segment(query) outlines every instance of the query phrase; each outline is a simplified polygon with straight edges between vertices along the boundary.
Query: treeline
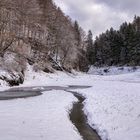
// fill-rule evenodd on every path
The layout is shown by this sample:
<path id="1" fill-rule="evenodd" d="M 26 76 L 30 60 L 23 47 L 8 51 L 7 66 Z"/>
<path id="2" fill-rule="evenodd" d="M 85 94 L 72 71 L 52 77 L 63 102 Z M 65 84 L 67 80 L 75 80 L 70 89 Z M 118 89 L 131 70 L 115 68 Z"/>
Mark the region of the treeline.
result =
<path id="1" fill-rule="evenodd" d="M 140 65 L 140 17 L 135 16 L 135 17 L 132 23 L 128 23 L 126 22 L 121 25 L 119 30 L 115 30 L 112 28 L 104 33 L 103 33 L 97 37 L 96 38 L 93 44 L 88 53 L 88 59 L 91 65 L 99 66 L 103 66 L 124 65 L 133 66 Z"/>
<path id="2" fill-rule="evenodd" d="M 62 12 L 60 8 L 56 6 L 53 0 L 0 0 L 0 57 L 3 58 L 8 51 L 17 55 L 18 55 L 18 60 L 22 60 L 21 61 L 23 65 L 23 62 L 32 64 L 36 70 L 40 69 L 52 73 L 53 69 L 66 70 L 70 71 L 72 69 L 86 71 L 87 69 L 86 49 L 86 45 L 85 40 L 86 40 L 86 36 L 84 32 L 77 22 L 72 20 Z M 1 68 L 4 63 L 0 63 Z"/>

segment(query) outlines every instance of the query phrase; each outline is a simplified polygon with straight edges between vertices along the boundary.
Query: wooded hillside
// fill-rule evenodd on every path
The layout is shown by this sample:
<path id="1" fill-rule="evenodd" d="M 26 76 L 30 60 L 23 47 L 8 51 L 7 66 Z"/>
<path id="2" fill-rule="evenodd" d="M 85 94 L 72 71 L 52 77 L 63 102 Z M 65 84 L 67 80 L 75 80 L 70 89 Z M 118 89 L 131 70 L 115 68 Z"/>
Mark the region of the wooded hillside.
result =
<path id="1" fill-rule="evenodd" d="M 55 5 L 55 3 L 51 0 L 0 0 L 0 67 L 2 71 L 5 71 L 11 75 L 10 77 L 17 79 L 17 83 L 21 82 L 22 83 L 24 79 L 24 72 L 26 68 L 27 64 L 32 65 L 35 71 L 42 70 L 46 72 L 54 72 L 54 70 L 70 71 L 73 69 L 83 71 L 87 71 L 88 67 L 86 56 L 86 37 L 84 32 L 77 22 L 78 21 L 73 21 L 61 11 L 61 9 Z M 0 78 L 1 79 L 10 82 L 9 77 L 7 80 L 7 76 L 3 75 Z"/>
<path id="2" fill-rule="evenodd" d="M 55 5 L 52 0 L 10 0 L 4 1 L 6 0 L 0 0 L 0 33 L 1 31 L 0 38 L 0 50 L 1 58 L 3 58 L 6 53 L 9 52 L 15 53 L 19 57 L 23 60 L 26 61 L 35 66 L 35 69 L 41 69 L 47 72 L 52 72 L 53 68 L 61 70 L 64 69 L 69 70 L 73 69 L 80 70 L 84 70 L 80 63 L 81 59 L 85 59 L 83 54 L 85 49 L 85 35 L 83 30 L 79 26 L 77 22 L 73 22 L 70 18 L 63 13 L 60 8 Z"/>

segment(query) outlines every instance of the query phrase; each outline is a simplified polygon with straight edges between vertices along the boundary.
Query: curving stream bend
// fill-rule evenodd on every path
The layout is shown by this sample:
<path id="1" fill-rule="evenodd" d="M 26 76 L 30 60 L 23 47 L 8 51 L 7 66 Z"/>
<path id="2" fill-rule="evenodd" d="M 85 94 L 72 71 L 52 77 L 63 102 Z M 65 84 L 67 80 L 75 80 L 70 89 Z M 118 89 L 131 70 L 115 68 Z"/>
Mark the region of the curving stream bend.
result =
<path id="1" fill-rule="evenodd" d="M 52 86 L 36 87 L 29 87 L 13 88 L 6 91 L 4 91 L 0 92 L 0 100 L 8 100 L 18 98 L 24 98 L 37 96 L 41 95 L 43 91 L 56 90 L 64 90 L 64 91 L 72 93 L 78 100 L 79 101 L 75 103 L 74 102 L 73 107 L 69 115 L 71 121 L 75 126 L 79 132 L 83 139 L 84 140 L 101 140 L 99 136 L 96 131 L 91 128 L 87 122 L 87 118 L 83 111 L 83 102 L 85 99 L 86 98 L 76 92 L 71 91 L 69 90 L 76 89 L 89 88 L 89 86 L 79 86 L 71 85 L 67 87 L 56 86 Z"/>
<path id="2" fill-rule="evenodd" d="M 83 107 L 84 107 L 83 103 L 85 99 L 86 98 L 76 92 L 70 91 L 68 92 L 71 92 L 78 100 L 78 102 L 74 103 L 73 107 L 70 114 L 70 119 L 72 122 L 74 124 L 81 135 L 83 139 L 84 140 L 101 140 L 99 136 L 96 131 L 91 128 L 87 122 L 87 118 L 83 111 Z"/>

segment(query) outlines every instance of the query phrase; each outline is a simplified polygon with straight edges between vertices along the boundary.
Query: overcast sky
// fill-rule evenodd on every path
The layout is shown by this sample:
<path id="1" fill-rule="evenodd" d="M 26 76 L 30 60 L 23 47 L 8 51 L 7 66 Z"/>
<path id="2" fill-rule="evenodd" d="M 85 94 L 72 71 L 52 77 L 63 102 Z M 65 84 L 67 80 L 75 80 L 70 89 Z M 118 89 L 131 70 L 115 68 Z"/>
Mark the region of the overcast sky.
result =
<path id="1" fill-rule="evenodd" d="M 132 21 L 134 15 L 140 15 L 140 0 L 54 0 L 58 6 L 60 6 L 63 11 L 73 19 L 75 20 L 76 19 L 79 23 L 85 30 L 86 31 L 90 29 L 92 30 L 94 36 L 95 36 L 105 31 L 111 27 L 113 27 L 116 29 L 118 29 L 121 23 L 125 21 Z"/>

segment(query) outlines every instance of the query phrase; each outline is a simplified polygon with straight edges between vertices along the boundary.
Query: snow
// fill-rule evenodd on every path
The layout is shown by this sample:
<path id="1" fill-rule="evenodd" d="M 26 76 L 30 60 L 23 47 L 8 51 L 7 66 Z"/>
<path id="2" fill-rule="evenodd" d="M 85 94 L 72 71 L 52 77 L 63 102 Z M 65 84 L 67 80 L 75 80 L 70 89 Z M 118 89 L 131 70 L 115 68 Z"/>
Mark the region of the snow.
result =
<path id="1" fill-rule="evenodd" d="M 116 75 L 130 73 L 138 71 L 140 71 L 140 66 L 129 67 L 127 66 L 117 67 L 113 66 L 107 67 L 100 67 L 102 68 L 92 66 L 91 67 L 88 72 L 89 74 L 98 75 Z"/>
<path id="2" fill-rule="evenodd" d="M 140 72 L 139 68 L 135 72 L 126 70 L 127 68 L 121 73 L 118 72 L 118 68 L 110 68 L 111 73 L 100 75 L 79 73 L 75 73 L 75 76 L 61 72 L 57 72 L 54 74 L 47 74 L 43 72 L 34 72 L 29 65 L 25 75 L 26 76 L 25 81 L 22 87 L 33 86 L 58 86 L 79 85 L 92 86 L 91 88 L 83 89 L 74 89 L 78 92 L 86 97 L 84 104 L 84 111 L 88 118 L 88 123 L 96 130 L 103 140 L 139 140 L 140 138 L 140 84 Z M 69 119 L 68 114 L 68 110 L 72 107 L 72 103 L 77 100 L 73 95 L 67 92 L 61 91 L 46 91 L 42 96 L 31 98 L 25 100 L 21 99 L 10 101 L 0 101 L 0 113 L 1 117 L 0 121 L 4 127 L 0 127 L 0 134 L 3 140 L 11 140 L 11 139 L 7 134 L 4 138 L 4 132 L 12 134 L 14 140 L 19 139 L 19 137 L 27 140 L 33 137 L 34 140 L 44 139 L 46 138 L 50 140 L 57 139 L 63 140 L 64 139 L 77 140 L 81 139 L 76 129 L 72 124 Z M 30 131 L 31 136 L 28 135 Z M 16 136 L 18 133 L 18 139 Z"/>
<path id="3" fill-rule="evenodd" d="M 58 85 L 57 80 L 61 77 L 60 75 L 62 74 L 56 74 L 58 73 L 52 74 L 48 74 L 44 72 L 41 71 L 37 72 L 33 71 L 33 70 L 32 66 L 28 66 L 25 74 L 25 80 L 23 85 L 20 86 L 32 86 L 30 85 L 35 86 L 45 86 L 49 85 L 49 82 L 51 82 L 50 85 L 54 85 Z M 55 81 L 56 81 L 55 84 L 52 83 Z M 63 72 L 62 75 L 65 75 Z"/>
<path id="4" fill-rule="evenodd" d="M 68 116 L 68 112 L 72 107 L 72 103 L 77 100 L 72 94 L 62 91 L 47 91 L 41 96 L 24 99 L 20 99 L 5 101 L 0 101 L 0 125 L 1 123 L 0 130 L 0 136 L 2 140 L 55 140 L 81 140 L 81 138 L 77 132 L 75 127 L 74 127 L 70 121 Z"/>
<path id="5" fill-rule="evenodd" d="M 81 84 L 85 85 L 85 81 L 82 82 L 83 78 L 88 76 L 86 75 L 88 74 L 80 73 L 70 74 L 62 72 L 57 72 L 53 74 L 48 74 L 44 72 L 40 71 L 38 72 L 34 72 L 32 67 L 30 66 L 29 65 L 25 74 L 25 80 L 23 85 L 21 85 L 22 87 L 39 86 L 63 86 L 74 85 L 72 84 L 77 85 L 81 85 Z M 87 85 L 91 84 L 90 83 L 88 79 L 87 80 Z M 82 80 L 81 78 L 82 76 Z"/>
<path id="6" fill-rule="evenodd" d="M 1 76 L 0 81 L 0 91 L 2 91 L 8 88 L 8 86 L 7 82 L 1 79 L 3 76 L 6 77 L 8 77 L 9 79 L 10 76 L 8 72 L 1 69 L 0 72 L 0 78 Z"/>
<path id="7" fill-rule="evenodd" d="M 139 140 L 140 138 L 140 72 L 137 72 L 133 73 L 129 73 L 121 75 L 105 76 L 100 76 L 92 75 L 86 77 L 91 81 L 92 87 L 88 89 L 76 90 L 76 91 L 81 93 L 82 94 L 86 97 L 86 99 L 84 103 L 84 111 L 85 113 L 88 117 L 88 122 L 99 134 L 103 140 L 135 140 Z"/>
<path id="8" fill-rule="evenodd" d="M 99 133 L 103 140 L 109 139 L 114 140 L 122 140 L 120 139 L 127 140 L 139 140 L 140 138 L 140 108 L 140 93 L 139 95 L 140 88 L 140 84 L 138 83 L 129 83 L 117 81 L 114 82 L 97 80 L 93 82 L 94 86 L 92 88 L 80 91 L 78 91 L 82 93 L 88 98 L 86 98 L 84 111 L 88 117 L 89 123 L 93 128 L 97 129 L 98 133 Z"/>
<path id="9" fill-rule="evenodd" d="M 2 69 L 0 69 L 0 91 L 6 90 L 6 89 L 10 88 L 8 82 L 7 83 L 5 79 L 10 80 L 18 80 L 20 78 L 21 74 L 21 73 L 14 71 L 10 71 Z"/>

